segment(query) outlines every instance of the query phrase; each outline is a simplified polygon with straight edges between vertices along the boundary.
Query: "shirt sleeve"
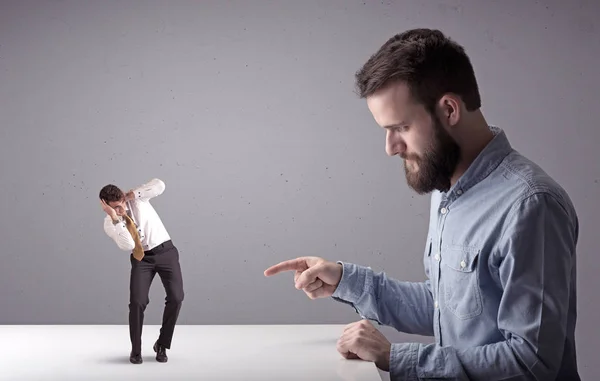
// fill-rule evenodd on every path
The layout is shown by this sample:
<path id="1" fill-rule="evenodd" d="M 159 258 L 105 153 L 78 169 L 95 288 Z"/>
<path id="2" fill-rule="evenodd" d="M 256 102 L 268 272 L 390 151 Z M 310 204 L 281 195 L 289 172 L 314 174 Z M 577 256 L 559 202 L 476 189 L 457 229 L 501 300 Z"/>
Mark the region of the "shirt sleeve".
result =
<path id="1" fill-rule="evenodd" d="M 148 182 L 134 189 L 133 188 L 133 192 L 135 199 L 139 199 L 148 200 L 152 198 L 156 197 L 160 195 L 164 192 L 166 186 L 164 182 L 158 178 L 154 178 Z"/>
<path id="2" fill-rule="evenodd" d="M 104 220 L 104 230 L 107 235 L 114 241 L 121 250 L 127 251 L 131 251 L 134 249 L 135 245 L 134 241 L 131 235 L 126 226 L 126 224 L 121 217 L 119 222 L 115 224 L 112 219 L 107 215 Z"/>
<path id="3" fill-rule="evenodd" d="M 352 305 L 358 314 L 363 318 L 375 321 L 380 324 L 391 326 L 402 332 L 429 336 L 433 336 L 433 297 L 426 282 L 402 282 L 389 277 L 384 272 L 376 273 L 370 268 L 348 263 L 339 262 L 343 267 L 342 277 L 332 297 L 334 300 Z"/>
<path id="4" fill-rule="evenodd" d="M 469 348 L 458 348 L 433 344 L 408 343 L 392 344 L 390 360 L 390 380 L 442 379 L 447 380 L 484 380 L 488 381 L 505 380 L 521 381 L 530 380 L 555 380 L 561 364 L 566 335 L 570 293 L 574 271 L 578 224 L 574 210 L 564 208 L 554 196 L 542 192 L 529 196 L 515 205 L 505 223 L 507 227 L 499 241 L 498 257 L 500 282 L 503 289 L 498 316 L 498 328 L 505 337 L 505 341 Z"/>

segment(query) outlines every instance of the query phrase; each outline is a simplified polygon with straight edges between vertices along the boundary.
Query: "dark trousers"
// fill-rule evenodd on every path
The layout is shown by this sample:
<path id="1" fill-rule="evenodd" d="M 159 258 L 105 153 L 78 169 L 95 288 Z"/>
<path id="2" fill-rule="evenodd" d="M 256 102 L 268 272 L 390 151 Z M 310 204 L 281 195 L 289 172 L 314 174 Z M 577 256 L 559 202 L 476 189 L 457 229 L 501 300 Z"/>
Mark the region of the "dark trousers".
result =
<path id="1" fill-rule="evenodd" d="M 143 259 L 139 262 L 131 255 L 130 297 L 129 310 L 129 326 L 132 351 L 137 354 L 141 354 L 141 338 L 144 316 L 144 312 L 149 301 L 149 290 L 154 277 L 158 272 L 166 292 L 165 305 L 158 343 L 166 348 L 170 348 L 175 326 L 184 297 L 182 273 L 179 262 L 179 252 L 170 240 L 166 242 L 151 250 L 147 251 Z"/>

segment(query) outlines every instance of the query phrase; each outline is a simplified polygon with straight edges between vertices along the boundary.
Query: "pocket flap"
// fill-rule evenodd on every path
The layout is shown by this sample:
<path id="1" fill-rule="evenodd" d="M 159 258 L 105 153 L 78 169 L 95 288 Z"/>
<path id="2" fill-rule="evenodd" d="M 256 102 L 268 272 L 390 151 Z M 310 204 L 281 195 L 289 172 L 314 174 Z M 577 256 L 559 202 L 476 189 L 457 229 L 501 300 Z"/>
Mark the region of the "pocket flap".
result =
<path id="1" fill-rule="evenodd" d="M 472 272 L 475 268 L 480 251 L 477 247 L 468 246 L 453 245 L 449 246 L 443 247 L 442 257 L 445 265 L 457 271 L 468 272 Z"/>

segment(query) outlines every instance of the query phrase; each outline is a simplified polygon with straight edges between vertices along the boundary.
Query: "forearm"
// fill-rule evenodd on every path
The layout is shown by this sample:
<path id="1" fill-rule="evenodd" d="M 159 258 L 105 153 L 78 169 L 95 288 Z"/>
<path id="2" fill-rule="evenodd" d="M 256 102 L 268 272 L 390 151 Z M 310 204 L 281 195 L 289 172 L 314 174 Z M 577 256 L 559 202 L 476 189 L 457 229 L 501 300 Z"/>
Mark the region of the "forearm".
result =
<path id="1" fill-rule="evenodd" d="M 117 245 L 120 249 L 126 251 L 132 251 L 135 245 L 133 238 L 127 228 L 125 223 L 122 219 L 117 222 L 112 220 L 111 218 L 106 218 L 104 224 L 104 228 L 105 232 Z"/>
<path id="2" fill-rule="evenodd" d="M 343 264 L 343 272 L 341 280 L 335 292 L 332 296 L 336 300 L 351 304 L 362 317 L 393 327 L 399 331 L 406 333 L 433 336 L 433 298 L 426 283 L 403 282 L 387 277 L 385 273 L 375 273 L 369 268 L 353 264 L 339 262 Z"/>
<path id="3" fill-rule="evenodd" d="M 132 190 L 135 199 L 150 199 L 157 196 L 161 195 L 164 191 L 166 186 L 164 182 L 157 178 L 155 178 L 150 181 Z"/>

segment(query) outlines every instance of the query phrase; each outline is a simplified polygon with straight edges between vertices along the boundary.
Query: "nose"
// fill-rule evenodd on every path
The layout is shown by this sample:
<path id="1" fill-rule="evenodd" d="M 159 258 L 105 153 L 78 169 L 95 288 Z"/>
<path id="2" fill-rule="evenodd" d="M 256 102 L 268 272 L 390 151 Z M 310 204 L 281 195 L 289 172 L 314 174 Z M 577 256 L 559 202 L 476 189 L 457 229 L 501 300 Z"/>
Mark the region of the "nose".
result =
<path id="1" fill-rule="evenodd" d="M 406 146 L 404 142 L 395 132 L 391 130 L 386 130 L 386 141 L 385 148 L 387 155 L 391 156 L 398 155 L 402 156 L 402 155 L 406 150 Z"/>

